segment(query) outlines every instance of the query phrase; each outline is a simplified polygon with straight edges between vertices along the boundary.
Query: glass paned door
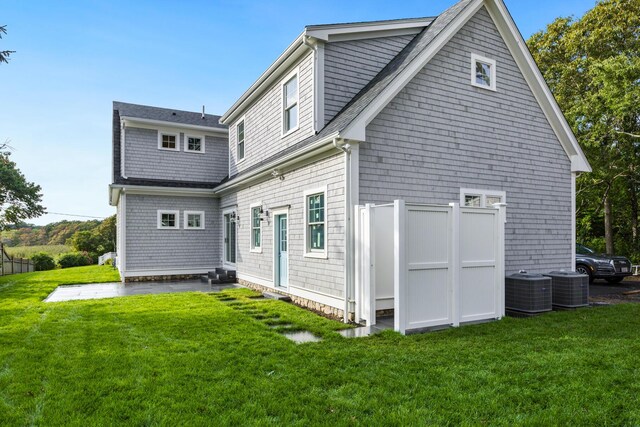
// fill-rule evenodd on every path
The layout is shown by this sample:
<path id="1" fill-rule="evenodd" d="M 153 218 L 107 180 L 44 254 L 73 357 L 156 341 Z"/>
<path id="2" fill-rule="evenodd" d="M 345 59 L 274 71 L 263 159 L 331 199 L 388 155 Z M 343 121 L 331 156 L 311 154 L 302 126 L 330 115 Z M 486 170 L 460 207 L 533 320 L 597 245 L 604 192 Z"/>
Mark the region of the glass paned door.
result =
<path id="1" fill-rule="evenodd" d="M 236 230 L 235 213 L 232 212 L 224 214 L 224 263 L 231 264 L 235 264 L 236 260 Z"/>
<path id="2" fill-rule="evenodd" d="M 288 245 L 287 214 L 275 215 L 276 231 L 275 235 L 276 239 L 276 255 L 275 259 L 276 265 L 276 286 L 286 287 L 288 284 Z"/>

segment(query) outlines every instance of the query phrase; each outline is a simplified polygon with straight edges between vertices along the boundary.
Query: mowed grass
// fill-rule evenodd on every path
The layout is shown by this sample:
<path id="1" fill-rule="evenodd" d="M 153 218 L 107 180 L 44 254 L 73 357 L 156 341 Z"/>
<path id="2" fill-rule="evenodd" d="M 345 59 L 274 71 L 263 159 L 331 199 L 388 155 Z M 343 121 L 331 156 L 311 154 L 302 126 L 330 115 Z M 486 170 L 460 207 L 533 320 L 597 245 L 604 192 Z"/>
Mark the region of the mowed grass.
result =
<path id="1" fill-rule="evenodd" d="M 16 247 L 3 246 L 8 255 L 12 257 L 25 258 L 29 258 L 33 255 L 37 253 L 43 252 L 55 258 L 62 254 L 67 253 L 72 251 L 72 247 L 65 245 L 38 245 L 34 246 L 14 246 Z"/>
<path id="2" fill-rule="evenodd" d="M 108 267 L 93 266 L 0 278 L 0 425 L 480 425 L 636 425 L 640 423 L 640 305 L 624 305 L 555 313 L 531 319 L 514 319 L 407 337 L 390 332 L 363 339 L 346 339 L 333 332 L 345 326 L 279 301 L 251 299 L 256 293 L 242 289 L 216 294 L 192 293 L 167 294 L 49 304 L 40 302 L 57 284 L 115 280 L 115 273 Z M 296 345 L 269 326 L 287 324 L 325 337 L 322 342 Z"/>

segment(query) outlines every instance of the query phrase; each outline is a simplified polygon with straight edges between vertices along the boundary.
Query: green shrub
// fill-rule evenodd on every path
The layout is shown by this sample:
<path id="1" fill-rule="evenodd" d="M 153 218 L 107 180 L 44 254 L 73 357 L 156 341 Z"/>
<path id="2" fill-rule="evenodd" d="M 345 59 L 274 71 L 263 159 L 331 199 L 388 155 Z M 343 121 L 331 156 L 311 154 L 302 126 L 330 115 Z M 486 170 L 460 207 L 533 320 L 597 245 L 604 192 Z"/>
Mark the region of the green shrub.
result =
<path id="1" fill-rule="evenodd" d="M 65 254 L 61 255 L 58 260 L 58 264 L 61 268 L 65 268 L 83 266 L 94 264 L 92 258 L 85 252 L 72 252 Z"/>
<path id="2" fill-rule="evenodd" d="M 111 258 L 107 259 L 104 263 L 104 265 L 109 265 L 109 266 L 113 265 L 113 260 L 114 259 Z"/>
<path id="3" fill-rule="evenodd" d="M 35 271 L 42 271 L 55 269 L 56 265 L 53 257 L 48 254 L 43 252 L 32 254 L 30 258 L 33 262 Z"/>

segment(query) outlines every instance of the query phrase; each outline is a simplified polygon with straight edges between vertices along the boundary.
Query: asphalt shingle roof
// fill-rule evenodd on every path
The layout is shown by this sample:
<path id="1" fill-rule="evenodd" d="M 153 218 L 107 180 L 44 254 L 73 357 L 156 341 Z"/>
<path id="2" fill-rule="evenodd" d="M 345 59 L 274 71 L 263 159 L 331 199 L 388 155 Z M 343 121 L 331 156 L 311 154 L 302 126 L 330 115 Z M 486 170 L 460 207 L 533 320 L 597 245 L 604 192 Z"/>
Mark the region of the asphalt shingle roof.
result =
<path id="1" fill-rule="evenodd" d="M 156 107 L 113 101 L 113 109 L 119 111 L 120 116 L 163 121 L 172 123 L 194 125 L 223 129 L 227 129 L 227 127 L 219 123 L 220 116 L 206 113 L 203 119 L 201 112 L 191 112 L 179 110 Z"/>

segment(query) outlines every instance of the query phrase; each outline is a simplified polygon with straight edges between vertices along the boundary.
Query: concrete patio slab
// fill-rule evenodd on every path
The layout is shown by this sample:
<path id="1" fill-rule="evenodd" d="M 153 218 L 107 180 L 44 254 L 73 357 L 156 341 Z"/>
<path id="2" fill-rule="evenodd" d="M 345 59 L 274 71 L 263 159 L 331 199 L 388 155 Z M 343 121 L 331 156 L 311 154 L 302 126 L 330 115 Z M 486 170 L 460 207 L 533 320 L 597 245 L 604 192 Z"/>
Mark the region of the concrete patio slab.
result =
<path id="1" fill-rule="evenodd" d="M 120 282 L 92 284 L 68 285 L 62 285 L 57 287 L 43 302 L 62 302 L 66 301 L 111 298 L 125 296 L 168 293 L 187 292 L 215 292 L 239 286 L 234 284 L 213 285 L 197 280 L 186 280 L 188 281 L 162 282 L 148 282 L 128 283 L 124 284 Z"/>

